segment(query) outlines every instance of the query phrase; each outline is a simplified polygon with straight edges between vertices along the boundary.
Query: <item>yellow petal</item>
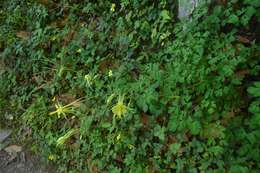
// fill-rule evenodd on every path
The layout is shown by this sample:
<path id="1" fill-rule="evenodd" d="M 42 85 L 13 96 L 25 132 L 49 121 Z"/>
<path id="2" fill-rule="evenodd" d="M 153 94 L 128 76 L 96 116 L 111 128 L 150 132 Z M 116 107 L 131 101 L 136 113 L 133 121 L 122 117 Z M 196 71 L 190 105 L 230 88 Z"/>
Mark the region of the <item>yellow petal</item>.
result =
<path id="1" fill-rule="evenodd" d="M 113 74 L 112 70 L 109 70 L 109 72 L 108 76 L 111 77 L 113 76 Z"/>
<path id="2" fill-rule="evenodd" d="M 52 102 L 55 102 L 56 101 L 56 97 L 54 96 L 52 100 Z"/>
<path id="3" fill-rule="evenodd" d="M 55 104 L 55 108 L 58 109 L 59 107 L 59 105 L 57 104 Z"/>
<path id="4" fill-rule="evenodd" d="M 133 149 L 134 147 L 134 145 L 130 144 L 128 146 L 129 149 Z"/>
<path id="5" fill-rule="evenodd" d="M 113 3 L 111 5 L 110 11 L 114 12 L 115 10 L 116 5 L 117 4 Z"/>
<path id="6" fill-rule="evenodd" d="M 48 156 L 48 160 L 54 160 L 55 158 L 56 157 L 52 154 Z"/>
<path id="7" fill-rule="evenodd" d="M 121 134 L 119 133 L 116 138 L 116 139 L 118 142 L 121 138 Z"/>

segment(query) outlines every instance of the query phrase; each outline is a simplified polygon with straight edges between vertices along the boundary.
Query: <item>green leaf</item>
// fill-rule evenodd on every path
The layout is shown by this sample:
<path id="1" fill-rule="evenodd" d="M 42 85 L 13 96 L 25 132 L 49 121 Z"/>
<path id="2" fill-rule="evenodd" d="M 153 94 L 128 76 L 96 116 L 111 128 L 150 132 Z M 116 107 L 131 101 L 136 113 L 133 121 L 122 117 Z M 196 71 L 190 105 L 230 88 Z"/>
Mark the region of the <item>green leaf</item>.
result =
<path id="1" fill-rule="evenodd" d="M 111 123 L 107 122 L 103 122 L 102 124 L 101 122 L 101 127 L 104 128 L 109 128 L 113 125 Z"/>
<path id="2" fill-rule="evenodd" d="M 158 137 L 160 140 L 164 141 L 165 139 L 165 127 L 161 127 L 157 125 L 154 130 L 154 136 Z"/>
<path id="3" fill-rule="evenodd" d="M 196 121 L 192 122 L 192 123 L 190 127 L 190 130 L 192 135 L 198 135 L 199 134 L 201 130 L 201 126 L 199 121 Z"/>
<path id="4" fill-rule="evenodd" d="M 260 7 L 260 1 L 258 0 L 244 0 L 245 5 L 246 4 L 251 5 L 255 7 Z"/>
<path id="5" fill-rule="evenodd" d="M 82 120 L 80 126 L 80 130 L 81 134 L 85 134 L 89 132 L 89 129 L 92 123 L 93 119 L 91 116 L 87 116 L 83 119 Z"/>
<path id="6" fill-rule="evenodd" d="M 260 114 L 260 100 L 255 100 L 257 101 L 254 101 L 250 104 L 249 109 L 250 112 L 256 114 Z"/>
<path id="7" fill-rule="evenodd" d="M 254 86 L 252 86 L 247 89 L 248 93 L 249 93 L 253 96 L 256 97 L 260 97 L 260 82 L 256 82 L 255 81 Z"/>
<path id="8" fill-rule="evenodd" d="M 177 129 L 178 125 L 178 121 L 176 117 L 171 117 L 168 124 L 168 128 L 171 132 L 175 132 Z"/>
<path id="9" fill-rule="evenodd" d="M 241 18 L 241 22 L 244 26 L 247 25 L 250 20 L 255 13 L 256 15 L 256 9 L 250 6 L 245 9 L 245 13 Z"/>
<path id="10" fill-rule="evenodd" d="M 231 14 L 233 15 L 230 15 L 228 19 L 228 23 L 234 24 L 238 24 L 239 23 L 239 19 L 235 14 Z"/>
<path id="11" fill-rule="evenodd" d="M 167 21 L 171 19 L 170 15 L 168 10 L 164 10 L 161 12 L 161 16 L 163 21 Z"/>
<path id="12" fill-rule="evenodd" d="M 140 108 L 145 112 L 147 112 L 148 108 L 148 106 L 145 101 L 146 100 L 140 99 L 138 99 L 137 102 L 138 107 Z"/>
<path id="13" fill-rule="evenodd" d="M 181 144 L 179 143 L 175 143 L 170 145 L 170 150 L 173 154 L 177 154 L 181 146 Z"/>
<path id="14" fill-rule="evenodd" d="M 213 146 L 209 148 L 208 147 L 208 151 L 212 153 L 217 156 L 217 155 L 222 153 L 223 152 L 223 148 L 219 146 Z"/>

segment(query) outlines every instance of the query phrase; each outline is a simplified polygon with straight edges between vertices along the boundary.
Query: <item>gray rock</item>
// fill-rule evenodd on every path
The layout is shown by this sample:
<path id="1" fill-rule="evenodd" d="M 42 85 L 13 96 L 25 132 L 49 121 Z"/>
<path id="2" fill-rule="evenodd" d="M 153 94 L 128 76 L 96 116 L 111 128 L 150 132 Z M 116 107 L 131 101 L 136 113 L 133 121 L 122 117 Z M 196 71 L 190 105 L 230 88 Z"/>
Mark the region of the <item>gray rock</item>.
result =
<path id="1" fill-rule="evenodd" d="M 194 10 L 203 0 L 179 0 L 178 16 L 178 18 L 182 20 L 189 19 L 190 16 Z"/>
<path id="2" fill-rule="evenodd" d="M 12 131 L 7 129 L 0 129 L 0 143 L 4 142 L 7 138 L 11 135 Z"/>
<path id="3" fill-rule="evenodd" d="M 36 156 L 32 156 L 28 153 L 22 153 L 26 155 L 27 159 L 24 161 L 20 159 L 12 157 L 8 153 L 4 151 L 0 151 L 0 173 L 53 173 L 58 172 L 52 166 L 48 166 L 43 162 L 41 161 L 40 157 Z"/>

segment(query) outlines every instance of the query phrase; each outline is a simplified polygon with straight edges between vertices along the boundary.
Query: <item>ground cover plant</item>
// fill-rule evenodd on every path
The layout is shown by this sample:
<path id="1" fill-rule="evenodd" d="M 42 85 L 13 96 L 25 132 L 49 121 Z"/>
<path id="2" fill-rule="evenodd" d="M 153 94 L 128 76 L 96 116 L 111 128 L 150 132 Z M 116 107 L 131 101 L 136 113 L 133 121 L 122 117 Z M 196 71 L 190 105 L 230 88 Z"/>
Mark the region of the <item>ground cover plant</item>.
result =
<path id="1" fill-rule="evenodd" d="M 0 116 L 1 124 L 18 127 L 21 134 L 27 133 L 26 139 L 30 139 L 31 151 L 40 152 L 45 159 L 56 164 L 61 172 L 107 172 L 111 173 L 124 172 L 142 173 L 169 172 L 260 172 L 260 123 L 259 96 L 260 91 L 259 78 L 259 57 L 260 53 L 259 40 L 260 4 L 258 0 L 225 1 L 207 2 L 196 10 L 189 21 L 179 21 L 176 16 L 178 1 L 163 0 L 159 1 L 142 0 L 124 1 L 36 0 L 19 1 L 18 0 L 0 2 L 0 53 Z"/>

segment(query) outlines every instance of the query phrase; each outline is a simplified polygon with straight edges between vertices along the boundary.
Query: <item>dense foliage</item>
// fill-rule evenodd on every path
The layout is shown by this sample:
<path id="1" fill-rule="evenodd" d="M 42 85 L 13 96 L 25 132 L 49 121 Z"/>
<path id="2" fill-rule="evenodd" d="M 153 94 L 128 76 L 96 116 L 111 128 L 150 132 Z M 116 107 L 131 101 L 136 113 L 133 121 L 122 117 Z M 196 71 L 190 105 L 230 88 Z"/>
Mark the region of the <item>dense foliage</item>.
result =
<path id="1" fill-rule="evenodd" d="M 31 149 L 42 153 L 46 160 L 57 163 L 61 172 L 107 172 L 111 173 L 124 172 L 140 173 L 149 172 L 235 172 L 257 172 L 260 168 L 260 120 L 259 99 L 260 95 L 259 74 L 259 57 L 260 53 L 259 38 L 260 4 L 258 0 L 223 1 L 203 6 L 195 11 L 191 21 L 178 21 L 176 17 L 177 2 L 168 0 L 154 1 L 145 0 L 121 1 L 39 0 L 12 0 L 8 1 L 0 0 L 0 52 L 0 119 L 7 125 L 14 122 L 21 127 L 20 133 L 25 133 L 35 141 Z"/>

